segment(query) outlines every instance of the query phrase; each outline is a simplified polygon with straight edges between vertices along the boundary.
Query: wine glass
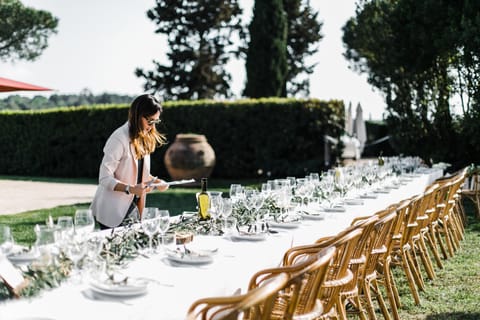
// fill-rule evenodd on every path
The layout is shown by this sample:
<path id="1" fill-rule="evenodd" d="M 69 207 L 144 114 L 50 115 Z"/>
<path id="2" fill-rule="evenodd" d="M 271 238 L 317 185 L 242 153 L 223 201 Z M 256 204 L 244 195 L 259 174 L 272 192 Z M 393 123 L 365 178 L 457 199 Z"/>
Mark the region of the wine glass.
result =
<path id="1" fill-rule="evenodd" d="M 93 231 L 95 227 L 95 221 L 93 217 L 92 210 L 90 209 L 77 209 L 74 217 L 75 233 L 81 234 L 85 236 Z"/>
<path id="2" fill-rule="evenodd" d="M 230 186 L 229 195 L 232 200 L 234 203 L 241 199 L 243 196 L 243 187 L 239 184 L 231 184 Z"/>
<path id="3" fill-rule="evenodd" d="M 79 267 L 79 263 L 85 256 L 87 252 L 86 239 L 85 235 L 81 233 L 77 234 L 68 239 L 66 246 L 66 253 L 69 259 L 72 261 L 73 265 L 72 270 L 71 279 L 73 283 L 80 283 L 82 279 L 81 276 L 81 272 Z"/>
<path id="4" fill-rule="evenodd" d="M 159 228 L 162 249 L 164 245 L 164 239 L 169 228 L 170 224 L 170 215 L 168 210 L 158 210 Z"/>
<path id="5" fill-rule="evenodd" d="M 160 221 L 159 216 L 159 212 L 157 208 L 150 207 L 146 207 L 143 211 L 141 218 L 141 222 L 142 228 L 144 232 L 148 236 L 149 240 L 149 244 L 148 253 L 152 254 L 154 252 L 152 244 L 153 236 L 157 231 L 159 227 Z"/>
<path id="6" fill-rule="evenodd" d="M 10 227 L 7 225 L 0 225 L 0 252 L 4 254 L 5 256 L 9 254 L 13 248 L 14 242 Z"/>
<path id="7" fill-rule="evenodd" d="M 74 227 L 73 218 L 70 216 L 59 216 L 57 220 L 57 224 L 56 224 L 58 232 L 58 239 L 61 243 L 62 242 L 66 239 L 70 238 L 73 235 L 74 231 Z"/>
<path id="8" fill-rule="evenodd" d="M 98 234 L 88 238 L 86 242 L 87 254 L 89 265 L 89 269 L 92 277 L 95 277 L 100 270 L 100 273 L 106 269 L 104 269 L 106 262 L 102 259 L 101 254 L 104 248 L 105 238 Z"/>
<path id="9" fill-rule="evenodd" d="M 35 248 L 35 252 L 39 254 L 39 260 L 41 264 L 45 265 L 49 265 L 52 263 L 54 256 L 58 254 L 59 247 L 58 249 L 56 242 L 58 235 L 57 228 L 54 226 L 52 227 L 48 225 L 39 225 L 37 224 L 34 229 L 36 235 Z"/>
<path id="10" fill-rule="evenodd" d="M 209 191 L 210 201 L 210 206 L 208 211 L 211 217 L 211 233 L 215 235 L 216 227 L 216 221 L 217 219 L 220 215 L 222 210 L 223 200 L 222 196 L 222 192 L 218 191 Z"/>

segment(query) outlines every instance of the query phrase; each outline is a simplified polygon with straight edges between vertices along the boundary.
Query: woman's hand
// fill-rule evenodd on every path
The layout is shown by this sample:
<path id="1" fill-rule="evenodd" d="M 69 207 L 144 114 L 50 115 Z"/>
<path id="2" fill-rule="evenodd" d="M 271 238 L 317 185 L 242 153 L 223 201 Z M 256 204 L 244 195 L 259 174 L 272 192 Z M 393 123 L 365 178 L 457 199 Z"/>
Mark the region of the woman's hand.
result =
<path id="1" fill-rule="evenodd" d="M 147 189 L 148 191 L 147 185 L 144 183 L 139 183 L 141 184 L 137 184 L 132 187 L 130 187 L 130 193 L 139 196 L 137 197 L 142 197 L 144 194 L 148 192 Z"/>
<path id="2" fill-rule="evenodd" d="M 168 189 L 169 187 L 169 186 L 164 180 L 160 179 L 157 178 L 154 183 L 156 185 L 158 185 L 153 189 L 157 188 L 156 189 L 162 192 Z"/>
<path id="3" fill-rule="evenodd" d="M 157 189 L 160 191 L 164 191 L 168 189 L 169 187 L 169 186 L 164 180 L 154 177 L 151 181 L 145 184 L 146 192 L 150 192 L 156 189 Z M 153 185 L 155 186 L 150 186 Z"/>

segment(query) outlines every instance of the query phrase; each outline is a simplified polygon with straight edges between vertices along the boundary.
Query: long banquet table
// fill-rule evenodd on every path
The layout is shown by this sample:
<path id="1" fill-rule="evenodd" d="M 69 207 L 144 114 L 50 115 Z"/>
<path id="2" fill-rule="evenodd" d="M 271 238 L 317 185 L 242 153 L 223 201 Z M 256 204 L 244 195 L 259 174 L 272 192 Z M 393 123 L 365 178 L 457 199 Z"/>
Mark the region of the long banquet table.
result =
<path id="1" fill-rule="evenodd" d="M 411 181 L 387 194 L 379 193 L 377 199 L 365 199 L 363 205 L 347 206 L 346 212 L 330 213 L 322 220 L 304 220 L 297 229 L 285 229 L 276 234 L 269 235 L 265 241 L 254 242 L 246 241 L 233 241 L 227 238 L 210 236 L 195 236 L 192 246 L 211 248 L 219 248 L 212 264 L 197 266 L 186 266 L 171 265 L 162 256 L 140 257 L 130 263 L 126 269 L 122 271 L 125 275 L 153 279 L 148 286 L 148 291 L 145 295 L 127 299 L 94 299 L 90 291 L 88 281 L 81 284 L 64 283 L 58 288 L 43 292 L 37 297 L 12 300 L 0 304 L 0 320 L 41 319 L 82 319 L 96 319 L 108 315 L 109 319 L 121 320 L 126 319 L 161 319 L 176 320 L 185 319 L 186 313 L 192 302 L 199 298 L 210 296 L 229 295 L 240 289 L 244 292 L 250 278 L 256 271 L 270 267 L 278 266 L 286 250 L 292 246 L 312 243 L 320 237 L 334 235 L 346 228 L 355 217 L 370 215 L 402 200 L 421 193 L 425 187 L 443 174 L 441 170 L 432 169 L 422 174 L 414 177 Z"/>

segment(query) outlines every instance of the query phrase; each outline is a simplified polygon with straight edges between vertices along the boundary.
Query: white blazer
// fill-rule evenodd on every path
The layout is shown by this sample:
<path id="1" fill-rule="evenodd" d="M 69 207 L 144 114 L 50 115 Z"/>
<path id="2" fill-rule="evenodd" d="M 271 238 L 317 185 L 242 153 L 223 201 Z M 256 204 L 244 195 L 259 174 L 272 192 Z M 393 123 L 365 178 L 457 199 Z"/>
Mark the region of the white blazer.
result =
<path id="1" fill-rule="evenodd" d="M 138 161 L 134 153 L 133 147 L 130 142 L 129 131 L 129 125 L 128 122 L 123 125 L 114 131 L 108 139 L 103 150 L 104 154 L 99 171 L 99 183 L 93 200 L 90 207 L 97 221 L 104 225 L 111 227 L 116 227 L 122 222 L 133 199 L 134 195 L 118 191 L 114 191 L 114 187 L 119 183 L 133 185 L 137 184 Z M 142 181 L 147 182 L 150 176 L 150 155 L 144 156 L 144 162 L 142 176 Z"/>

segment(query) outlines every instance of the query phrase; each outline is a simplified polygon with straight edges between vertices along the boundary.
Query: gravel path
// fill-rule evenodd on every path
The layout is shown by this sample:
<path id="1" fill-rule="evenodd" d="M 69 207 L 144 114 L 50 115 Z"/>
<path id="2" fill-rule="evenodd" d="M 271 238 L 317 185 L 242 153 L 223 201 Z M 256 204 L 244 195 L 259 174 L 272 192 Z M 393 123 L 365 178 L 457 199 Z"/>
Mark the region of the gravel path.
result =
<path id="1" fill-rule="evenodd" d="M 0 215 L 13 214 L 32 210 L 53 208 L 62 205 L 70 205 L 80 203 L 88 203 L 92 201 L 97 185 L 91 184 L 58 183 L 46 182 L 23 181 L 15 180 L 0 180 Z"/>

